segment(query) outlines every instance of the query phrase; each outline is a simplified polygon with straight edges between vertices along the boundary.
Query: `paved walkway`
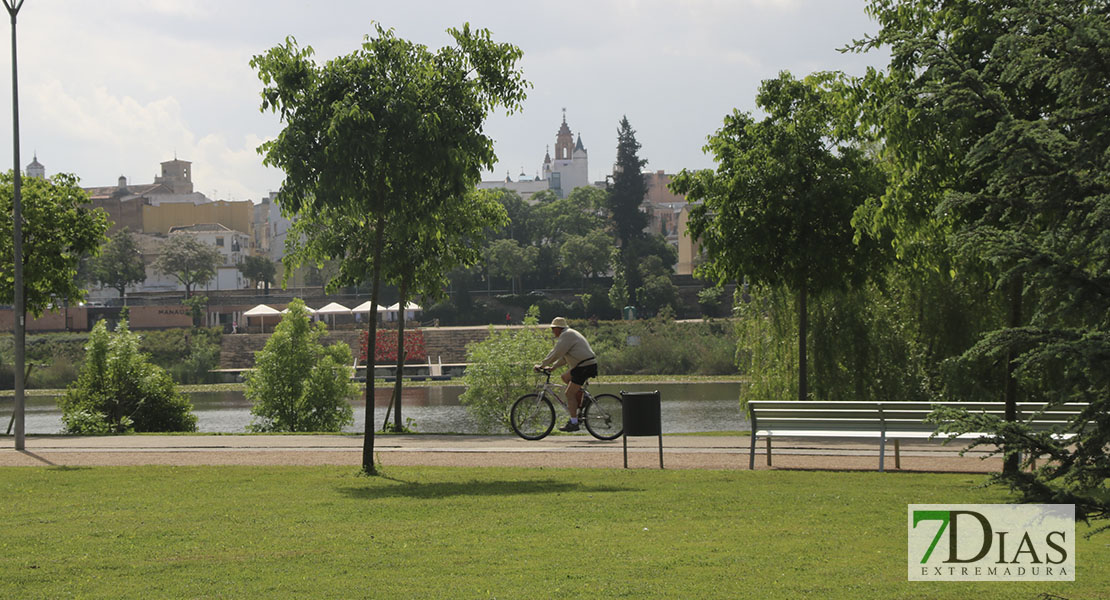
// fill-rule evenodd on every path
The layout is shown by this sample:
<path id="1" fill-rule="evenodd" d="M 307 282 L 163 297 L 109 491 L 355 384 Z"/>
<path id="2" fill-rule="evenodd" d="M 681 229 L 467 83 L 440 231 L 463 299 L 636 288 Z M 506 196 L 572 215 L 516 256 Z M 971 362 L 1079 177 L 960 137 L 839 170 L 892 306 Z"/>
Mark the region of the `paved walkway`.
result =
<path id="1" fill-rule="evenodd" d="M 93 437 L 27 436 L 25 451 L 16 452 L 12 436 L 0 437 L 0 466 L 212 465 L 361 465 L 363 439 L 360 435 L 134 435 Z M 378 435 L 375 442 L 376 459 L 385 466 L 406 465 L 623 468 L 624 454 L 621 440 L 604 442 L 585 435 L 552 436 L 540 441 L 526 441 L 514 436 Z M 772 467 L 768 467 L 762 439 L 756 455 L 756 469 L 878 470 L 878 448 L 875 442 L 803 440 L 775 440 Z M 665 468 L 747 469 L 750 441 L 747 436 L 664 435 L 663 456 Z M 993 472 L 1001 468 L 1001 460 L 978 452 L 959 457 L 957 447 L 943 446 L 938 442 L 902 443 L 901 468 L 896 470 L 892 446 L 887 447 L 886 466 L 888 470 L 939 472 Z M 656 437 L 628 438 L 628 461 L 631 468 L 659 468 L 659 443 Z"/>

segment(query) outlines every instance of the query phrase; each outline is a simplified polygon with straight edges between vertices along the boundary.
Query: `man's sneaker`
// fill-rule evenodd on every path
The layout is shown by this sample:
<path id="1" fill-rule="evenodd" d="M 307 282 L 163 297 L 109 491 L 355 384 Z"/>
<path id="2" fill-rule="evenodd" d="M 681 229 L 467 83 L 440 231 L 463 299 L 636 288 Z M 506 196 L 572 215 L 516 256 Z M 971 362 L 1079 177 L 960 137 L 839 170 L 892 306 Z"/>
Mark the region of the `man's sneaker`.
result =
<path id="1" fill-rule="evenodd" d="M 559 428 L 559 431 L 568 432 L 574 432 L 579 431 L 580 425 L 572 422 L 568 420 L 568 422 L 563 426 Z"/>

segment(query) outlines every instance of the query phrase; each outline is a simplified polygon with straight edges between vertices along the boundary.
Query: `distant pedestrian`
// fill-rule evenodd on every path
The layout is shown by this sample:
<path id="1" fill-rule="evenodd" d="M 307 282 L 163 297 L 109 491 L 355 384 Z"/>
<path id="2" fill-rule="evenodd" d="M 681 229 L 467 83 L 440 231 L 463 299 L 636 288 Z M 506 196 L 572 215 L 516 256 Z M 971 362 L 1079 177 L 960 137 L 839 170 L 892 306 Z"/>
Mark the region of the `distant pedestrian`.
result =
<path id="1" fill-rule="evenodd" d="M 235 334 L 237 333 L 237 321 L 233 321 L 232 326 L 232 333 Z"/>
<path id="2" fill-rule="evenodd" d="M 506 318 L 506 325 L 511 325 L 512 320 L 511 319 L 511 315 L 510 313 L 506 313 L 505 320 Z"/>

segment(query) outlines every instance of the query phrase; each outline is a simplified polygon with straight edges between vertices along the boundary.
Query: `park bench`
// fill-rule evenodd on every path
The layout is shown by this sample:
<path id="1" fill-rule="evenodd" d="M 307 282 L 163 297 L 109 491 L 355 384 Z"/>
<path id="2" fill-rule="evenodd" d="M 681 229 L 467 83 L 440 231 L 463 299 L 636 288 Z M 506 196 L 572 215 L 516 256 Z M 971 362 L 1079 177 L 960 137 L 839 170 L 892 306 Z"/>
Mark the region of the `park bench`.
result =
<path id="1" fill-rule="evenodd" d="M 952 402 L 844 402 L 822 401 L 749 401 L 747 407 L 751 431 L 750 469 L 754 469 L 757 439 L 762 436 L 766 441 L 767 466 L 771 465 L 771 438 L 854 438 L 875 439 L 879 440 L 879 470 L 884 471 L 887 439 L 894 442 L 895 467 L 900 468 L 899 441 L 903 439 L 928 439 L 936 433 L 938 425 L 925 420 L 937 408 L 948 407 L 964 408 L 973 413 L 983 413 L 1005 417 L 1005 402 L 962 403 Z M 1035 431 L 1057 431 L 1087 407 L 1087 403 L 1065 403 L 1046 409 L 1045 403 L 1017 402 L 1017 415 L 1019 420 L 1031 423 Z M 985 433 L 968 433 L 955 437 L 971 441 L 985 435 Z M 947 438 L 948 434 L 940 433 L 936 437 Z"/>

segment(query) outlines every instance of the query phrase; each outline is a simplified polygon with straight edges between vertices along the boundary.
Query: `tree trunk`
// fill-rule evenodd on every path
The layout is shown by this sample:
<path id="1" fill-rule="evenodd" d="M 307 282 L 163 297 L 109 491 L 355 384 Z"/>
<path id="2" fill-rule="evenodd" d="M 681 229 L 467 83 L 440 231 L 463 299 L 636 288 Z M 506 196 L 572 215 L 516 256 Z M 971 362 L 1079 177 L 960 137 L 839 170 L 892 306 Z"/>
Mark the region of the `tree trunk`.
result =
<path id="1" fill-rule="evenodd" d="M 1017 421 L 1017 407 L 1018 395 L 1017 382 L 1014 374 L 1015 368 L 1014 361 L 1019 353 L 1012 347 L 1007 354 L 1007 371 L 1004 396 L 1005 408 L 1005 421 L 1010 422 Z M 1019 276 L 1012 283 L 1009 291 L 1010 311 L 1008 322 L 1008 327 L 1015 328 L 1022 325 L 1022 307 L 1023 277 Z M 1020 463 L 1018 454 L 1006 455 L 1003 467 L 1004 473 L 1015 474 L 1019 471 Z"/>
<path id="2" fill-rule="evenodd" d="M 362 461 L 362 469 L 366 474 L 373 475 L 377 474 L 374 462 L 374 370 L 376 358 L 376 345 L 377 317 L 376 312 L 372 312 L 368 324 L 367 356 L 365 398 L 366 409 L 364 441 Z M 374 237 L 373 268 L 371 300 L 371 307 L 378 306 L 381 268 L 380 264 L 384 235 L 384 216 L 379 216 L 375 225 Z"/>
<path id="3" fill-rule="evenodd" d="M 807 291 L 805 283 L 800 286 L 797 303 L 798 307 L 799 328 L 798 333 L 799 369 L 799 382 L 798 391 L 799 395 L 798 399 L 801 401 L 806 401 L 808 396 L 807 375 L 807 328 L 808 324 L 807 303 Z"/>

